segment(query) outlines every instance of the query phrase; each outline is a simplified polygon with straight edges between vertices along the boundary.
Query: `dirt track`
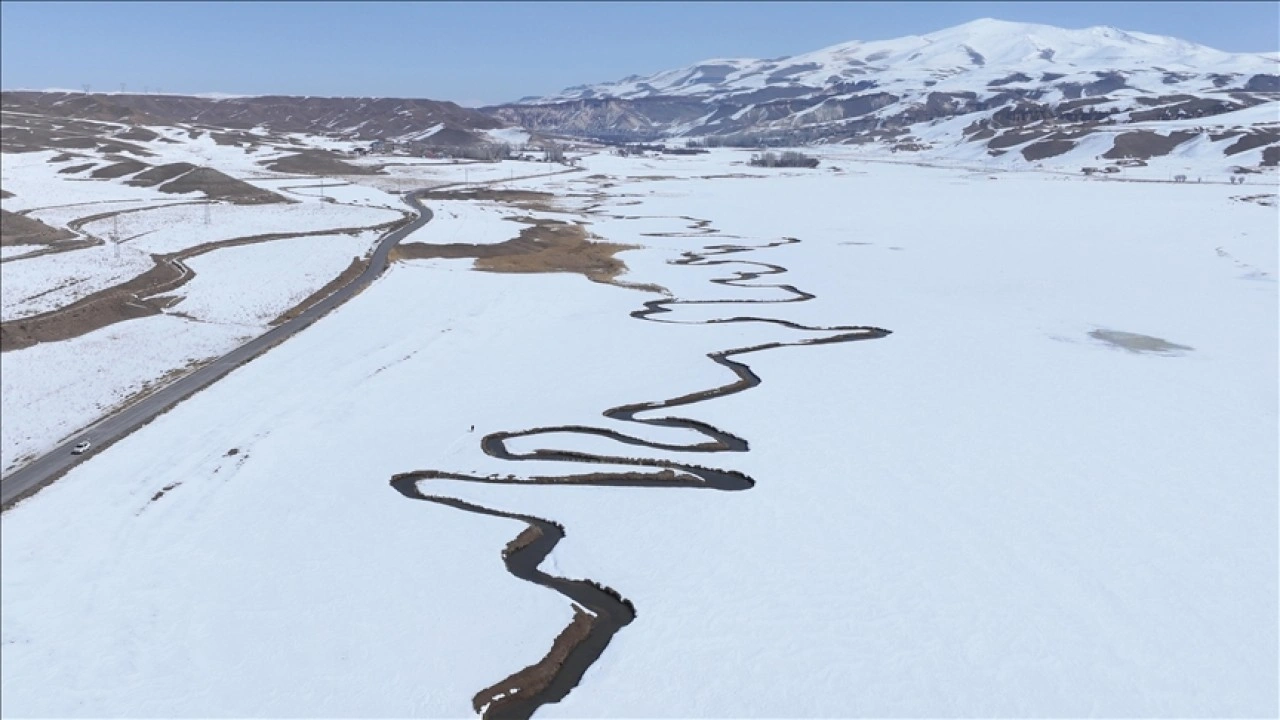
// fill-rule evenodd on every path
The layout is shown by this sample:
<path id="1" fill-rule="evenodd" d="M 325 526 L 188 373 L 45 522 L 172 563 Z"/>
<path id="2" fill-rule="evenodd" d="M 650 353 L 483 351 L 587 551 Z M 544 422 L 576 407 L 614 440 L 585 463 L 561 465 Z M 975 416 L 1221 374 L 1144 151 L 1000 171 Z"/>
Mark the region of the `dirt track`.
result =
<path id="1" fill-rule="evenodd" d="M 406 222 L 407 217 L 393 222 L 369 227 L 327 229 L 296 233 L 279 233 L 258 235 L 206 243 L 176 253 L 152 256 L 155 264 L 152 269 L 130 280 L 85 297 L 63 308 L 7 322 L 0 323 L 0 352 L 22 349 L 43 342 L 53 342 L 77 337 L 121 321 L 158 314 L 164 311 L 175 299 L 162 296 L 180 287 L 196 275 L 183 261 L 218 249 L 292 238 L 366 231 L 388 231 Z M 298 307 L 277 318 L 277 322 L 297 314 Z M 314 295 L 303 303 L 314 301 Z"/>

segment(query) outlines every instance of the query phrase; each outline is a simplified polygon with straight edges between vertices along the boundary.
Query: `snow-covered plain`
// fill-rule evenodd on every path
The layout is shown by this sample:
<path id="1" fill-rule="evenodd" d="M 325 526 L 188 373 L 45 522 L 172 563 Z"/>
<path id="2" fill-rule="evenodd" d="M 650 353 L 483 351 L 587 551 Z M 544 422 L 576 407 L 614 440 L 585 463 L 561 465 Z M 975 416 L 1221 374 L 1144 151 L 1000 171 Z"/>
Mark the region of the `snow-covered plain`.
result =
<path id="1" fill-rule="evenodd" d="M 876 325 L 894 331 L 885 339 L 741 355 L 764 382 L 748 392 L 668 412 L 707 421 L 749 439 L 750 453 L 665 457 L 748 472 L 758 483 L 748 492 L 425 483 L 422 489 L 563 522 L 567 534 L 543 569 L 609 584 L 634 602 L 638 613 L 564 702 L 542 708 L 547 716 L 1273 716 L 1277 715 L 1277 208 L 1237 200 L 1239 187 L 1107 182 L 1035 173 L 986 174 L 859 161 L 834 154 L 844 172 L 747 170 L 740 152 L 686 159 L 586 158 L 587 173 L 512 185 L 587 193 L 613 182 L 589 229 L 610 241 L 643 246 L 625 253 L 629 281 L 661 284 L 684 299 L 785 298 L 779 289 L 745 290 L 707 282 L 747 267 L 669 265 L 681 252 L 723 243 L 759 245 L 792 236 L 801 242 L 723 258 L 781 264 L 790 272 L 756 282 L 791 284 L 818 296 L 808 303 L 677 307 L 665 321 L 755 315 L 815 325 Z M 525 475 L 582 472 L 580 464 L 498 462 L 478 450 L 483 432 L 586 423 L 669 441 L 697 441 L 671 429 L 626 427 L 598 416 L 608 406 L 677 396 L 733 380 L 706 352 L 820 335 L 759 323 L 709 325 L 644 322 L 627 316 L 653 295 L 565 276 L 470 273 L 467 261 L 411 261 L 320 322 L 104 452 L 4 516 L 0 713 L 17 716 L 468 715 L 471 694 L 541 657 L 571 614 L 565 598 L 507 575 L 499 553 L 523 525 L 407 500 L 387 485 L 392 474 L 420 469 Z M 1099 329 L 1154 336 L 1191 349 L 1141 354 L 1094 338 Z M 559 436 L 556 447 L 595 449 L 599 444 Z M 439 231 L 462 219 L 438 213 Z"/>

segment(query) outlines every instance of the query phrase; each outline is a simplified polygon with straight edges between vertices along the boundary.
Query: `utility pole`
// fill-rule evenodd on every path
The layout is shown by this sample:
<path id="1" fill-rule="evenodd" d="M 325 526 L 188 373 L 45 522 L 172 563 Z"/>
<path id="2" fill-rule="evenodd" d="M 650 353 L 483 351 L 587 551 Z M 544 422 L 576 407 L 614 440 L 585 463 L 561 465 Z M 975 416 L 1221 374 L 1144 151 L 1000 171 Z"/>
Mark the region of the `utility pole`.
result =
<path id="1" fill-rule="evenodd" d="M 111 236 L 112 241 L 114 258 L 117 263 L 120 259 L 120 240 L 118 224 L 118 214 L 113 217 L 113 228 Z"/>
<path id="2" fill-rule="evenodd" d="M 120 83 L 120 90 L 121 94 L 125 93 L 126 87 L 126 83 L 121 82 L 123 83 Z"/>

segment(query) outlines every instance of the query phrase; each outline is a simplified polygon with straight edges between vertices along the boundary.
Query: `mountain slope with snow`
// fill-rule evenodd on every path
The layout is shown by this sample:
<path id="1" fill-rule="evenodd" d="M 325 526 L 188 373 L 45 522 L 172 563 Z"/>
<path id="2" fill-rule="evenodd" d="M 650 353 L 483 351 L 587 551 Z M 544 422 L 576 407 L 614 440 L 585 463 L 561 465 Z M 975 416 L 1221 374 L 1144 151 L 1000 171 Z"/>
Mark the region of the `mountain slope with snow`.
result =
<path id="1" fill-rule="evenodd" d="M 1095 72 L 1144 74 L 1142 81 L 1183 85 L 1182 90 L 1212 91 L 1228 85 L 1244 90 L 1254 75 L 1276 74 L 1278 63 L 1276 55 L 1227 53 L 1179 39 L 1103 27 L 1072 31 L 1051 26 L 982 19 L 930 34 L 872 42 L 852 41 L 797 56 L 772 60 L 716 59 L 646 77 L 634 76 L 617 82 L 575 87 L 537 103 L 605 97 L 631 99 L 660 96 L 696 96 L 727 100 L 765 88 L 827 90 L 873 77 L 878 87 L 907 86 L 933 81 L 944 86 L 967 89 L 1003 79 L 1012 71 L 1058 74 L 1055 82 L 1074 75 L 1078 81 Z"/>
<path id="2" fill-rule="evenodd" d="M 926 35 L 871 42 L 854 41 L 792 57 L 771 60 L 715 59 L 652 75 L 567 89 L 558 95 L 490 109 L 499 118 L 526 128 L 607 139 L 651 139 L 661 137 L 708 137 L 743 145 L 874 141 L 892 150 L 913 151 L 978 142 L 997 155 L 1041 139 L 1053 142 L 1024 156 L 1030 162 L 1073 150 L 1080 139 L 1104 126 L 1204 118 L 1265 105 L 1262 122 L 1216 129 L 1216 136 L 1260 135 L 1244 141 L 1245 149 L 1274 148 L 1252 164 L 1275 165 L 1280 159 L 1280 55 L 1276 53 L 1229 53 L 1175 38 L 1103 27 L 1076 30 L 984 19 Z M 1140 160 L 1166 153 L 1192 137 L 1179 135 L 1172 144 L 1136 139 L 1109 146 L 1125 158 Z M 966 117 L 943 138 L 925 141 L 922 125 Z"/>

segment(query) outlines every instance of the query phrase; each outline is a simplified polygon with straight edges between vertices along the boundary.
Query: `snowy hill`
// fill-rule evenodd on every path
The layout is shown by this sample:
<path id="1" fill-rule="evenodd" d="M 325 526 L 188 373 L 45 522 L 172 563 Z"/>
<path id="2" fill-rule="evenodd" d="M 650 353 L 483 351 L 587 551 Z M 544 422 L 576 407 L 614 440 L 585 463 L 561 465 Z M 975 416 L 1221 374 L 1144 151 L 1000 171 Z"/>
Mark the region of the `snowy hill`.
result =
<path id="1" fill-rule="evenodd" d="M 1276 101 L 1280 96 L 1280 57 L 1276 53 L 1232 54 L 1179 39 L 1106 27 L 1071 30 L 1049 26 L 982 19 L 930 34 L 873 42 L 853 41 L 798 56 L 771 60 L 715 59 L 649 76 L 571 88 L 557 95 L 490 109 L 497 117 L 535 129 L 614 139 L 643 139 L 671 136 L 727 138 L 754 145 L 760 142 L 877 141 L 891 149 L 920 151 L 941 145 L 981 142 L 997 153 L 1070 127 L 1070 137 L 1055 137 L 1064 152 L 1099 126 L 1210 117 Z M 1265 137 L 1249 142 L 1255 147 L 1276 145 L 1280 106 L 1272 105 L 1261 127 L 1241 128 L 1237 134 L 1265 131 Z M 934 123 L 959 116 L 969 119 L 942 138 L 925 139 L 921 123 Z M 1023 137 L 1030 126 L 1038 126 L 1039 137 Z"/>
<path id="2" fill-rule="evenodd" d="M 1248 86 L 1252 76 L 1277 73 L 1277 58 L 1273 55 L 1227 53 L 1174 38 L 1101 27 L 1073 31 L 1049 26 L 982 19 L 935 33 L 874 42 L 853 41 L 797 56 L 773 60 L 716 59 L 646 77 L 630 77 L 622 81 L 570 88 L 559 95 L 533 102 L 547 102 L 606 97 L 630 99 L 660 96 L 700 96 L 725 101 L 767 89 L 799 91 L 839 90 L 842 85 L 873 77 L 878 88 L 907 88 L 931 81 L 947 89 L 970 90 L 1009 78 L 1009 72 L 1058 75 L 1048 81 L 1056 85 L 1090 84 L 1095 73 L 1125 73 L 1141 84 L 1177 85 L 1179 90 L 1210 91 L 1229 86 L 1235 89 L 1266 89 Z M 1011 79 L 999 86 L 1036 82 L 1030 77 L 1026 80 Z M 1261 79 L 1254 84 L 1275 86 L 1276 80 Z"/>

